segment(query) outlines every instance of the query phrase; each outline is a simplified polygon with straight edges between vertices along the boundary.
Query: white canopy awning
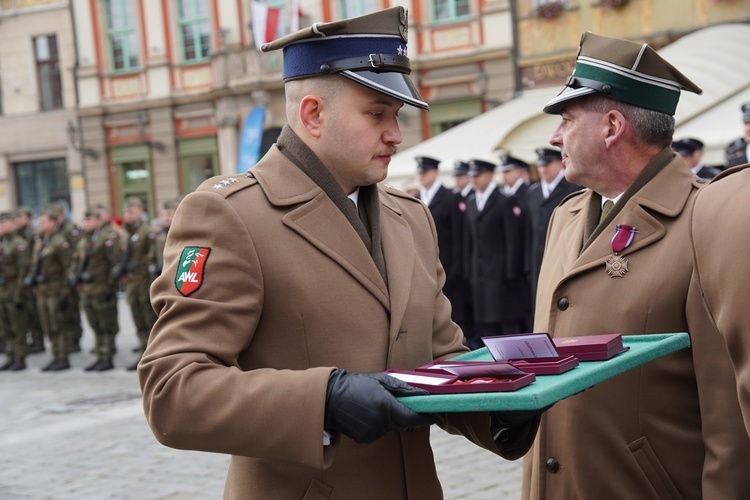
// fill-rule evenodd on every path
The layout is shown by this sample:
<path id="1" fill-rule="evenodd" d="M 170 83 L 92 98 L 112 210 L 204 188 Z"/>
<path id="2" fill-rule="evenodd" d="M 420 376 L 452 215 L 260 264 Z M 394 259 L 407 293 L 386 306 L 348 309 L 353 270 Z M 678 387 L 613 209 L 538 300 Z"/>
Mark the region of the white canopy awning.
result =
<path id="1" fill-rule="evenodd" d="M 675 139 L 693 137 L 705 143 L 704 161 L 708 164 L 725 164 L 724 150 L 728 143 L 742 135 L 742 115 L 739 107 L 750 100 L 750 24 L 728 24 L 709 27 L 690 34 L 663 48 L 659 53 L 704 90 L 702 95 L 683 93 L 675 115 L 676 124 Z"/>
<path id="2" fill-rule="evenodd" d="M 750 24 L 727 24 L 715 26 L 694 32 L 661 49 L 659 53 L 703 89 L 702 96 L 683 91 L 675 116 L 676 125 L 675 140 L 693 136 L 706 144 L 705 159 L 707 164 L 723 164 L 725 146 L 742 134 L 741 104 L 750 100 Z M 415 177 L 416 167 L 415 157 L 425 155 L 441 159 L 440 171 L 447 174 L 451 172 L 455 161 L 481 157 L 498 163 L 498 151 L 504 151 L 531 162 L 535 160 L 534 149 L 548 144 L 549 136 L 559 122 L 559 117 L 542 113 L 542 107 L 562 89 L 557 87 L 527 91 L 512 100 L 395 155 L 390 165 L 388 181 L 392 183 Z"/>
<path id="3" fill-rule="evenodd" d="M 535 147 L 547 145 L 549 135 L 559 121 L 559 117 L 545 114 L 540 111 L 546 103 L 559 92 L 560 88 L 546 88 L 526 92 L 522 95 L 476 117 L 401 152 L 394 156 L 389 167 L 389 181 L 401 180 L 415 176 L 416 170 L 415 157 L 428 156 L 440 159 L 440 171 L 452 172 L 455 160 L 484 159 L 498 163 L 497 151 L 503 148 L 504 138 L 511 136 L 522 136 L 527 140 L 529 133 L 521 133 L 529 126 L 533 131 L 532 135 L 535 139 L 524 156 L 515 147 L 511 154 L 533 161 Z"/>

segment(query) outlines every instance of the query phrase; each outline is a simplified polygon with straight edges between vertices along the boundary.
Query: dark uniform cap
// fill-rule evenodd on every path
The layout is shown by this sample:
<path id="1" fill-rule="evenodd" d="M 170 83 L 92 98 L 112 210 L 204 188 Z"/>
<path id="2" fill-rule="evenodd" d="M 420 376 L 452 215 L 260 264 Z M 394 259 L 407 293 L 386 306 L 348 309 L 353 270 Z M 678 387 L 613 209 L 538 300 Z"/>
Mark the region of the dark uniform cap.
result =
<path id="1" fill-rule="evenodd" d="M 704 144 L 700 141 L 696 139 L 692 138 L 687 138 L 672 142 L 672 149 L 677 153 L 681 155 L 692 155 L 695 151 L 704 149 Z"/>
<path id="2" fill-rule="evenodd" d="M 483 172 L 494 172 L 496 165 L 491 162 L 479 159 L 473 159 L 469 161 L 469 168 L 468 175 L 473 177 L 478 175 Z"/>
<path id="3" fill-rule="evenodd" d="M 750 122 L 750 102 L 749 102 L 742 105 L 741 108 L 743 115 L 743 121 L 746 122 Z"/>
<path id="4" fill-rule="evenodd" d="M 9 211 L 2 211 L 4 212 L 0 212 L 0 221 L 10 220 L 14 220 L 14 213 Z"/>
<path id="5" fill-rule="evenodd" d="M 582 35 L 573 73 L 568 79 L 565 87 L 560 94 L 547 103 L 543 110 L 547 114 L 559 114 L 567 101 L 598 92 L 609 97 L 639 107 L 673 115 L 679 100 L 681 89 L 700 94 L 703 90 L 691 81 L 647 45 L 620 39 L 602 36 L 587 32 Z"/>
<path id="6" fill-rule="evenodd" d="M 453 176 L 459 176 L 468 175 L 469 169 L 469 164 L 466 162 L 461 160 L 457 160 L 454 164 Z"/>
<path id="7" fill-rule="evenodd" d="M 440 162 L 441 161 L 434 158 L 424 156 L 420 156 L 415 158 L 417 165 L 417 173 L 423 173 L 429 170 L 437 170 Z"/>
<path id="8" fill-rule="evenodd" d="M 507 172 L 517 168 L 520 168 L 528 171 L 530 167 L 528 163 L 518 158 L 514 157 L 510 155 L 501 156 L 501 172 Z"/>
<path id="9" fill-rule="evenodd" d="M 562 156 L 560 151 L 555 149 L 549 148 L 536 148 L 535 152 L 538 158 L 536 163 L 539 165 L 546 165 L 552 162 L 562 160 Z"/>
<path id="10" fill-rule="evenodd" d="M 406 8 L 399 6 L 358 17 L 327 23 L 319 23 L 265 44 L 260 49 L 265 52 L 283 48 L 283 80 L 289 80 L 333 74 L 338 74 L 371 89 L 427 111 L 429 107 L 407 75 L 411 73 L 410 62 L 407 56 L 408 18 Z"/>

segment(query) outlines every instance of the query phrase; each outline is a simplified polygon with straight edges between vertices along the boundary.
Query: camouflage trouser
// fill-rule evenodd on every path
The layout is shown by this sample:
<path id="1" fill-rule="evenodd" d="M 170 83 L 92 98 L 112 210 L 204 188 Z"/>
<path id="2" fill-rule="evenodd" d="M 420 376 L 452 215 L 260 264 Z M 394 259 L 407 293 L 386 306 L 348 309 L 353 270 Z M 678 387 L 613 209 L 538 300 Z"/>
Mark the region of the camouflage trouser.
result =
<path id="1" fill-rule="evenodd" d="M 44 334 L 38 309 L 38 301 L 30 289 L 26 289 L 23 293 L 22 299 L 24 306 L 21 314 L 25 314 L 27 326 L 32 342 L 44 343 Z"/>
<path id="2" fill-rule="evenodd" d="M 69 306 L 63 311 L 61 319 L 61 327 L 67 338 L 69 339 L 71 346 L 78 345 L 83 334 L 82 321 L 80 307 L 80 301 L 77 292 L 71 291 L 68 296 Z"/>
<path id="3" fill-rule="evenodd" d="M 145 350 L 150 332 L 157 318 L 157 316 L 150 303 L 149 292 L 150 283 L 147 279 L 142 281 L 132 282 L 126 284 L 126 293 L 128 302 L 137 332 L 141 353 Z"/>
<path id="4" fill-rule="evenodd" d="M 23 304 L 15 302 L 9 299 L 0 299 L 0 326 L 5 338 L 5 352 L 8 359 L 19 360 L 25 359 L 27 352 L 27 342 L 26 338 L 27 326 L 26 316 L 22 314 Z"/>
<path id="5" fill-rule="evenodd" d="M 112 358 L 116 352 L 115 341 L 115 337 L 119 330 L 117 304 L 117 296 L 115 292 L 106 293 L 82 294 L 81 299 L 82 305 L 89 323 L 95 335 L 95 350 L 98 358 Z"/>
<path id="6" fill-rule="evenodd" d="M 65 312 L 71 305 L 69 300 L 66 294 L 44 295 L 40 293 L 37 299 L 37 305 L 43 329 L 52 346 L 52 353 L 54 358 L 67 358 L 70 350 L 70 340 L 65 333 L 63 320 Z"/>

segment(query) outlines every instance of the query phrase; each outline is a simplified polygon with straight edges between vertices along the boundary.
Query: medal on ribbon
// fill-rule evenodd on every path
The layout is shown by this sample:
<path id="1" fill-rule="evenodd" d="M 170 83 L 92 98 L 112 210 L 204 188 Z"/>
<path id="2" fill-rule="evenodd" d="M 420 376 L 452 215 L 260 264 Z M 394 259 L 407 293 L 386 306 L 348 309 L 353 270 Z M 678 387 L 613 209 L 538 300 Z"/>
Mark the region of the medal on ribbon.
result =
<path id="1" fill-rule="evenodd" d="M 628 261 L 618 254 L 630 246 L 634 239 L 637 229 L 632 226 L 624 224 L 617 224 L 615 228 L 615 234 L 611 241 L 611 245 L 614 255 L 607 259 L 605 271 L 612 277 L 623 277 L 628 270 Z"/>

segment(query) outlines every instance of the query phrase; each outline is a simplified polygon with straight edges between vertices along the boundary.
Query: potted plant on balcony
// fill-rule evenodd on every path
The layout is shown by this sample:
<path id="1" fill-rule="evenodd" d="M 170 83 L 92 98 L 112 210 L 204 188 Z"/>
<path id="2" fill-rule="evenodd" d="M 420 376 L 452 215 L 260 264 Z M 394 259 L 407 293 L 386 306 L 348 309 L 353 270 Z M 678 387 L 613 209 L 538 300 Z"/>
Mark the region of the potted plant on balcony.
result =
<path id="1" fill-rule="evenodd" d="M 537 5 L 534 10 L 534 14 L 538 17 L 545 19 L 553 19 L 559 16 L 565 8 L 565 1 L 561 0 L 551 0 Z"/>

